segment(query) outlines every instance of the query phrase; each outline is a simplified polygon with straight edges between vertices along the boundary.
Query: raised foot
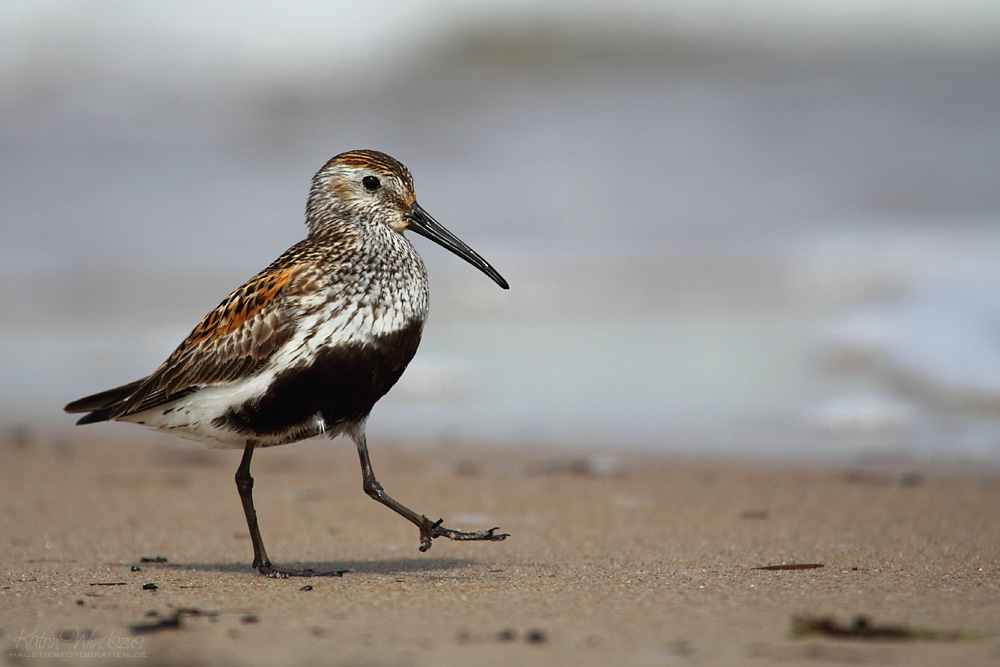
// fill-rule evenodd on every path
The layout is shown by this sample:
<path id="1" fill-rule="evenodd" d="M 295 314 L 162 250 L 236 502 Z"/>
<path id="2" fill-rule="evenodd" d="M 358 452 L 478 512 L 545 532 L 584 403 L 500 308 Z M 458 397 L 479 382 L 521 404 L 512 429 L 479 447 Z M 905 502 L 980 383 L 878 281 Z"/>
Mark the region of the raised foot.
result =
<path id="1" fill-rule="evenodd" d="M 457 541 L 502 541 L 507 538 L 509 534 L 494 532 L 500 529 L 496 527 L 487 530 L 468 532 L 454 530 L 442 526 L 443 518 L 432 523 L 426 517 L 422 517 L 424 522 L 421 528 L 421 542 L 420 551 L 425 552 L 431 548 L 433 538 L 442 537 Z"/>
<path id="2" fill-rule="evenodd" d="M 256 566 L 260 574 L 275 578 L 302 577 L 340 577 L 349 570 L 342 570 L 324 571 L 318 572 L 310 568 L 298 569 L 275 566 L 268 561 L 264 561 Z"/>

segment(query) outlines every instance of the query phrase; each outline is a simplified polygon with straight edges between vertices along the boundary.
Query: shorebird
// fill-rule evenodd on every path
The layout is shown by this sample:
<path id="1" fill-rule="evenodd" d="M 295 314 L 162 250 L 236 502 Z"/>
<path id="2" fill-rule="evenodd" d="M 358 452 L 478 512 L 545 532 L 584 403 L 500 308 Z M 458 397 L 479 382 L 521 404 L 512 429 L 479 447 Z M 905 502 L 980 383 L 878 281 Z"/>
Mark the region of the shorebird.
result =
<path id="1" fill-rule="evenodd" d="M 70 413 L 86 413 L 76 424 L 123 420 L 163 430 L 218 448 L 244 448 L 235 479 L 253 545 L 253 567 L 263 574 L 277 576 L 311 576 L 325 573 L 274 566 L 266 553 L 253 504 L 250 465 L 254 449 L 290 443 L 321 434 L 350 436 L 358 449 L 365 492 L 419 527 L 422 552 L 430 548 L 433 538 L 498 541 L 508 537 L 493 528 L 470 533 L 450 529 L 400 504 L 386 493 L 374 475 L 366 444 L 365 423 L 375 403 L 395 384 L 416 352 L 428 310 L 428 280 L 423 260 L 402 232 L 409 230 L 434 241 L 474 265 L 505 290 L 508 282 L 483 258 L 429 215 L 416 201 L 411 174 L 404 165 L 384 153 L 360 149 L 332 157 L 313 178 L 306 211 L 308 236 L 219 303 L 149 377 L 71 402 L 64 409 Z"/>

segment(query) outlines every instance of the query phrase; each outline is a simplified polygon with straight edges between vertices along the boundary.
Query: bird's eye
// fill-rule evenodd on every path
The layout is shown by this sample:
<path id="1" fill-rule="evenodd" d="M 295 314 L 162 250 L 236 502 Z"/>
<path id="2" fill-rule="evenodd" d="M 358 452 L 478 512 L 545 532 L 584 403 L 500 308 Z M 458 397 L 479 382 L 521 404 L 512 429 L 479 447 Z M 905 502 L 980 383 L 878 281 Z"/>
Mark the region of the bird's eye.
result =
<path id="1" fill-rule="evenodd" d="M 380 180 L 374 176 L 369 175 L 362 178 L 362 183 L 365 188 L 370 191 L 376 191 L 380 186 Z"/>

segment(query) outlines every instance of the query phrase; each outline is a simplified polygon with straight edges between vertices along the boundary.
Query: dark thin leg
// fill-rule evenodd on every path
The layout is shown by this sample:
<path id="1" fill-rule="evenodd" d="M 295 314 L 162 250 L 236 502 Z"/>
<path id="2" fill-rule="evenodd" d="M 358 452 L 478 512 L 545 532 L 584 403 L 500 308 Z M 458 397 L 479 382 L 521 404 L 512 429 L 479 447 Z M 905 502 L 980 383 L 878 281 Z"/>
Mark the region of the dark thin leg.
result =
<path id="1" fill-rule="evenodd" d="M 261 574 L 278 577 L 299 576 L 341 576 L 344 571 L 316 572 L 310 569 L 299 570 L 280 567 L 272 565 L 267 555 L 260 533 L 257 518 L 252 499 L 252 492 L 254 481 L 250 474 L 250 464 L 255 446 L 254 442 L 248 442 L 245 448 L 241 463 L 235 475 L 235 479 L 247 522 L 254 551 L 254 557 L 252 567 L 256 568 Z"/>
<path id="2" fill-rule="evenodd" d="M 421 540 L 420 551 L 425 552 L 431 547 L 433 537 L 444 537 L 459 541 L 503 541 L 509 534 L 496 534 L 497 527 L 482 531 L 470 532 L 456 531 L 442 526 L 443 518 L 433 523 L 425 516 L 417 513 L 404 506 L 389 496 L 375 477 L 368 453 L 364 432 L 360 429 L 352 435 L 359 452 L 363 478 L 363 488 L 368 495 L 391 509 L 416 525 L 420 531 Z"/>

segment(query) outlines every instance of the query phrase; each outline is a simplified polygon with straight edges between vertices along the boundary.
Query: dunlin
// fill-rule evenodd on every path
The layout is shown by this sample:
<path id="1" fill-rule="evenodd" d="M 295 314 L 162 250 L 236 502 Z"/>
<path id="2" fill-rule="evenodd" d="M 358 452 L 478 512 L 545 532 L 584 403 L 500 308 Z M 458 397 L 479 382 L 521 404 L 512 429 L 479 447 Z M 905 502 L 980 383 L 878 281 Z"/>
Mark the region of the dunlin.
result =
<path id="1" fill-rule="evenodd" d="M 243 448 L 243 456 L 235 477 L 254 549 L 253 567 L 266 576 L 309 576 L 323 573 L 275 566 L 270 562 L 261 537 L 252 498 L 251 459 L 256 448 L 290 443 L 321 434 L 331 437 L 344 434 L 353 439 L 360 457 L 364 491 L 418 526 L 423 552 L 437 536 L 457 540 L 504 540 L 496 528 L 469 533 L 450 529 L 396 502 L 383 489 L 373 473 L 365 437 L 365 422 L 375 403 L 396 383 L 417 349 L 428 310 L 428 282 L 424 263 L 403 232 L 409 230 L 431 239 L 476 266 L 505 290 L 509 285 L 489 263 L 427 213 L 416 201 L 411 174 L 399 161 L 378 151 L 356 150 L 333 157 L 313 178 L 307 209 L 308 236 L 236 290 L 202 320 L 161 366 L 143 379 L 74 401 L 64 408 L 69 413 L 86 413 L 77 424 L 122 420 L 160 429 L 218 448 Z"/>

